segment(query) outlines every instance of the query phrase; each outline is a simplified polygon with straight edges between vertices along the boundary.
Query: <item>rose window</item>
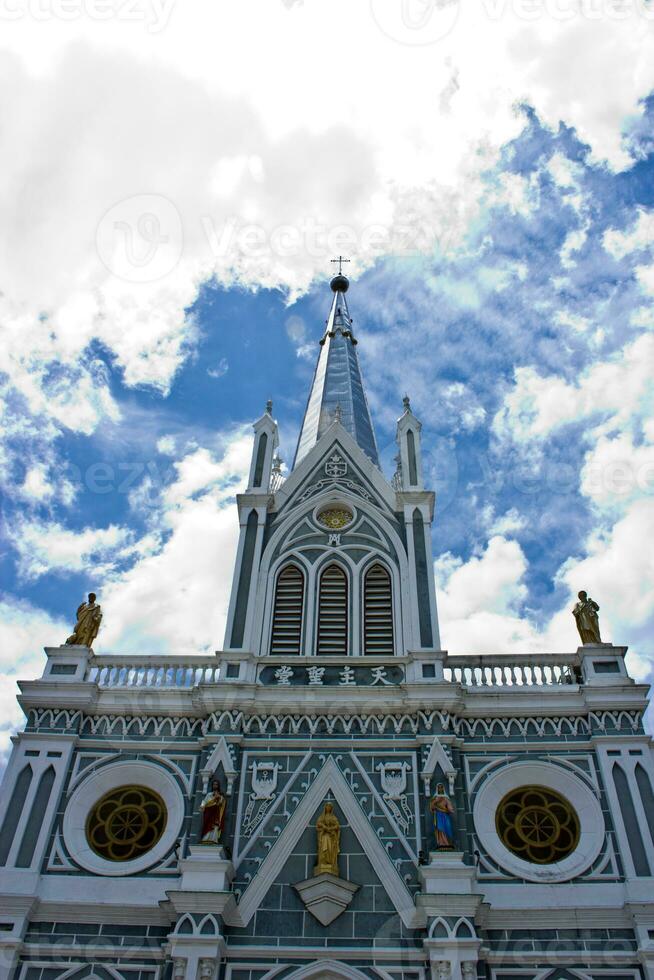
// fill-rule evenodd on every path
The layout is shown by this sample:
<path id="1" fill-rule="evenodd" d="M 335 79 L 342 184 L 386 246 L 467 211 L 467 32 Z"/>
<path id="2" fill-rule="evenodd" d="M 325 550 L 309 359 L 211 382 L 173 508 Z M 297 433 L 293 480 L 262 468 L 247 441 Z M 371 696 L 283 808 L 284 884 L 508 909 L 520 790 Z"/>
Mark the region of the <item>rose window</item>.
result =
<path id="1" fill-rule="evenodd" d="M 496 828 L 501 841 L 512 853 L 526 861 L 539 864 L 550 864 L 561 860 L 573 852 L 579 840 L 580 827 L 577 815 L 572 806 L 561 796 L 548 788 L 537 786 L 528 786 L 511 791 L 499 804 L 496 814 Z"/>
<path id="2" fill-rule="evenodd" d="M 345 527 L 351 523 L 353 519 L 353 515 L 351 511 L 344 507 L 329 507 L 321 511 L 317 516 L 318 522 L 325 527 L 334 530 L 339 530 Z"/>
<path id="3" fill-rule="evenodd" d="M 109 792 L 96 803 L 89 815 L 86 827 L 86 835 L 90 846 L 97 855 L 111 861 L 121 862 L 136 858 L 150 850 L 160 839 L 166 826 L 167 814 L 165 804 L 159 795 L 148 788 L 137 786 L 124 786 Z"/>

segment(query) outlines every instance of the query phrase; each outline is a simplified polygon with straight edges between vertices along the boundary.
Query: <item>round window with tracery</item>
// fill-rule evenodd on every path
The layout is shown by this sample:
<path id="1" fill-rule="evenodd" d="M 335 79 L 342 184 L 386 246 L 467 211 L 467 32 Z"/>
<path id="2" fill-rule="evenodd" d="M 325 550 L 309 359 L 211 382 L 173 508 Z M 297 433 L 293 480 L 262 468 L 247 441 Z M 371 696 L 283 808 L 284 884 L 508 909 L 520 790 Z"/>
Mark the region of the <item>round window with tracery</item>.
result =
<path id="1" fill-rule="evenodd" d="M 535 864 L 550 864 L 562 860 L 574 851 L 579 841 L 580 827 L 578 816 L 566 799 L 548 788 L 537 786 L 527 786 L 512 791 L 501 800 L 496 813 L 496 830 L 503 844 L 516 856 Z"/>
<path id="2" fill-rule="evenodd" d="M 317 516 L 318 522 L 325 527 L 334 530 L 339 530 L 345 527 L 351 523 L 353 519 L 353 514 L 347 507 L 328 507 L 319 512 Z"/>
<path id="3" fill-rule="evenodd" d="M 167 815 L 165 804 L 159 795 L 148 788 L 137 786 L 123 786 L 108 793 L 97 802 L 87 818 L 86 835 L 90 846 L 97 855 L 111 861 L 120 862 L 134 859 L 152 849 L 160 839 L 166 827 Z"/>

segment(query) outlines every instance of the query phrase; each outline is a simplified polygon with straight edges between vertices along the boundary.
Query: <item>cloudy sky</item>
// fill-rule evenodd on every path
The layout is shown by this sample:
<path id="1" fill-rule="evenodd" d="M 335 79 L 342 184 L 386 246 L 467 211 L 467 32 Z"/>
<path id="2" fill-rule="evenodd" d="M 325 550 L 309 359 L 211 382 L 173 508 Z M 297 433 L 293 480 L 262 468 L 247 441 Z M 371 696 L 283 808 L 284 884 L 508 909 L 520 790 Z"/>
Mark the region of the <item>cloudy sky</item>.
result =
<path id="1" fill-rule="evenodd" d="M 330 258 L 350 255 L 351 303 L 362 366 L 387 476 L 391 476 L 395 425 L 405 390 L 422 421 L 427 473 L 438 497 L 433 541 L 443 645 L 454 653 L 572 651 L 578 643 L 569 607 L 579 587 L 598 599 L 604 638 L 630 647 L 630 670 L 642 680 L 652 676 L 654 484 L 654 5 L 648 0 L 226 0 L 0 0 L 0 333 L 2 530 L 0 651 L 4 747 L 19 720 L 13 680 L 41 673 L 44 645 L 58 645 L 71 630 L 75 608 L 89 589 L 97 590 L 106 616 L 96 652 L 205 653 L 221 647 L 237 530 L 234 500 L 249 463 L 251 423 L 272 396 L 286 461 L 292 455 L 329 299 Z"/>

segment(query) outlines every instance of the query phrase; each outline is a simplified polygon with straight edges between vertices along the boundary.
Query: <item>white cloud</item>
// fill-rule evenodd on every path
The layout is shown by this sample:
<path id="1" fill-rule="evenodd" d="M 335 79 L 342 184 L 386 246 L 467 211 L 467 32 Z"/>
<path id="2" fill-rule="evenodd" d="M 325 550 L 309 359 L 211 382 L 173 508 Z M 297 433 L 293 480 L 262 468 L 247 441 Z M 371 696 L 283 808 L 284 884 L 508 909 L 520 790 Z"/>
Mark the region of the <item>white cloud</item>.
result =
<path id="1" fill-rule="evenodd" d="M 55 619 L 42 610 L 6 594 L 0 598 L 0 714 L 2 718 L 0 725 L 0 760 L 7 755 L 11 747 L 10 738 L 13 733 L 24 726 L 24 716 L 16 701 L 18 690 L 16 684 L 16 679 L 33 679 L 41 675 L 45 662 L 43 646 L 59 646 L 70 633 L 74 620 L 70 623 Z"/>
<path id="2" fill-rule="evenodd" d="M 527 19 L 520 4 L 460 4 L 449 31 L 436 43 L 400 25 L 400 4 L 388 3 L 382 28 L 369 4 L 348 11 L 347 31 L 327 0 L 311 4 L 265 3 L 208 5 L 189 0 L 183 3 L 138 7 L 135 17 L 124 17 L 120 3 L 101 21 L 85 14 L 63 21 L 47 4 L 36 18 L 29 3 L 17 4 L 17 16 L 4 22 L 0 58 L 5 89 L 12 92 L 1 133 L 0 220 L 11 245 L 0 258 L 4 358 L 0 364 L 26 398 L 31 414 L 86 435 L 118 412 L 101 362 L 88 356 L 89 343 L 99 340 L 129 385 L 149 385 L 165 393 L 198 336 L 189 309 L 203 281 L 287 287 L 294 296 L 324 272 L 333 253 L 350 249 L 361 272 L 381 254 L 457 249 L 481 208 L 496 203 L 528 217 L 538 202 L 536 183 L 505 172 L 490 197 L 481 177 L 523 125 L 515 98 L 529 102 L 552 127 L 575 126 L 596 157 L 620 168 L 630 163 L 622 142 L 623 122 L 643 110 L 639 102 L 654 86 L 652 26 L 643 14 L 586 16 L 556 17 L 547 5 Z M 576 166 L 557 153 L 547 165 L 573 207 L 582 211 Z M 330 49 L 348 66 L 348 91 L 334 96 L 333 75 L 315 69 Z M 475 307 L 479 290 L 451 283 L 461 300 Z M 581 228 L 567 240 L 563 257 L 568 262 L 584 236 Z M 644 268 L 640 281 L 649 290 L 650 276 Z M 306 356 L 306 345 L 297 341 L 298 356 Z"/>
<path id="3" fill-rule="evenodd" d="M 572 230 L 568 232 L 561 248 L 560 253 L 561 261 L 564 267 L 569 268 L 574 265 L 573 255 L 579 252 L 585 243 L 588 235 L 588 231 L 590 227 L 590 223 L 584 223 L 581 227 Z"/>
<path id="4" fill-rule="evenodd" d="M 434 566 L 443 646 L 454 654 L 569 652 L 576 650 L 580 642 L 571 612 L 578 590 L 585 589 L 600 605 L 600 624 L 603 641 L 630 647 L 627 657 L 628 670 L 635 679 L 643 680 L 651 675 L 654 665 L 651 650 L 643 647 L 643 637 L 650 636 L 654 625 L 654 554 L 643 543 L 651 540 L 654 533 L 654 499 L 641 499 L 630 504 L 622 517 L 606 530 L 592 533 L 585 543 L 583 557 L 570 557 L 558 570 L 554 580 L 567 591 L 563 603 L 539 629 L 534 621 L 524 580 L 529 565 L 518 543 L 495 531 L 483 552 L 464 562 L 448 553 L 439 557 Z"/>
<path id="5" fill-rule="evenodd" d="M 171 456 L 175 454 L 176 448 L 176 441 L 174 435 L 164 435 L 157 440 L 156 445 L 157 451 L 163 455 Z"/>
<path id="6" fill-rule="evenodd" d="M 229 369 L 229 365 L 227 359 L 223 356 L 215 367 L 211 367 L 207 369 L 207 374 L 214 379 L 218 379 L 224 376 Z"/>
<path id="7" fill-rule="evenodd" d="M 506 396 L 493 421 L 493 429 L 498 436 L 521 442 L 544 438 L 560 426 L 592 416 L 598 415 L 596 433 L 600 434 L 603 427 L 625 427 L 637 419 L 651 415 L 654 404 L 654 337 L 649 333 L 638 338 L 609 360 L 595 364 L 585 370 L 573 385 L 557 375 L 544 377 L 531 367 L 522 367 L 515 370 L 515 384 Z M 600 426 L 603 417 L 609 420 Z"/>
<path id="8" fill-rule="evenodd" d="M 603 236 L 603 245 L 607 252 L 618 260 L 635 251 L 651 248 L 654 244 L 654 211 L 647 211 L 642 208 L 638 210 L 637 218 L 627 230 L 608 229 Z"/>
<path id="9" fill-rule="evenodd" d="M 86 528 L 80 531 L 73 531 L 55 522 L 47 522 L 22 520 L 11 529 L 10 536 L 17 553 L 18 569 L 20 575 L 30 579 L 35 579 L 47 573 L 66 573 L 93 570 L 95 576 L 106 573 L 111 567 L 112 560 L 124 551 L 132 536 L 128 529 L 111 524 L 106 528 Z"/>
<path id="10" fill-rule="evenodd" d="M 586 453 L 580 479 L 580 491 L 598 506 L 603 508 L 623 510 L 631 502 L 646 495 L 651 497 L 654 493 L 654 440 L 645 433 L 644 439 L 638 444 L 634 443 L 633 433 L 620 432 L 616 434 L 600 436 L 592 448 Z"/>
<path id="11" fill-rule="evenodd" d="M 152 516 L 153 533 L 143 542 L 142 557 L 126 572 L 112 576 L 100 593 L 105 620 L 95 645 L 98 652 L 135 653 L 208 654 L 222 645 L 239 529 L 234 497 L 244 487 L 250 463 L 252 438 L 239 430 L 224 440 L 222 456 L 218 457 L 200 446 L 175 464 L 178 478 L 165 489 Z"/>
<path id="12" fill-rule="evenodd" d="M 489 529 L 489 535 L 495 535 L 506 536 L 517 532 L 523 530 L 526 525 L 526 519 L 520 514 L 516 508 L 510 508 L 506 513 L 498 517 L 493 520 Z"/>
<path id="13" fill-rule="evenodd" d="M 537 632 L 520 613 L 520 607 L 526 597 L 526 590 L 523 580 L 527 567 L 527 561 L 519 544 L 497 533 L 489 540 L 483 553 L 463 563 L 449 554 L 442 555 L 434 562 L 442 643 L 453 654 L 505 653 L 532 650 L 536 645 Z"/>
<path id="14" fill-rule="evenodd" d="M 635 269 L 636 275 L 642 290 L 648 295 L 654 297 L 654 264 L 648 266 L 644 265 L 639 266 Z"/>

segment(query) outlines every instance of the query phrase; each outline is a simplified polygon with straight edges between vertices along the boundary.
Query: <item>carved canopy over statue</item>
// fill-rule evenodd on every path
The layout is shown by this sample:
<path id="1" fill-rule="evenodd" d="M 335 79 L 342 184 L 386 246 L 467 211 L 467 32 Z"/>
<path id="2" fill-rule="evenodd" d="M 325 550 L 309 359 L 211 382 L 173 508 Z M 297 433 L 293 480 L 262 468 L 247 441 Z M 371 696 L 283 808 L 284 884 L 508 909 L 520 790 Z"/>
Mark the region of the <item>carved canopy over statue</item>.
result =
<path id="1" fill-rule="evenodd" d="M 596 602 L 589 597 L 585 591 L 578 592 L 578 601 L 573 608 L 572 613 L 575 618 L 578 630 L 583 644 L 601 644 L 598 613 L 600 607 Z"/>
<path id="2" fill-rule="evenodd" d="M 76 622 L 73 633 L 66 640 L 66 645 L 79 645 L 91 648 L 93 641 L 97 636 L 102 618 L 102 611 L 100 605 L 96 603 L 96 593 L 89 593 L 87 602 L 83 602 L 78 608 L 76 614 Z"/>
<path id="3" fill-rule="evenodd" d="M 333 812 L 333 804 L 327 802 L 316 824 L 317 838 L 317 861 L 314 871 L 314 875 L 326 873 L 339 877 L 338 859 L 340 848 L 340 825 L 337 817 Z"/>

